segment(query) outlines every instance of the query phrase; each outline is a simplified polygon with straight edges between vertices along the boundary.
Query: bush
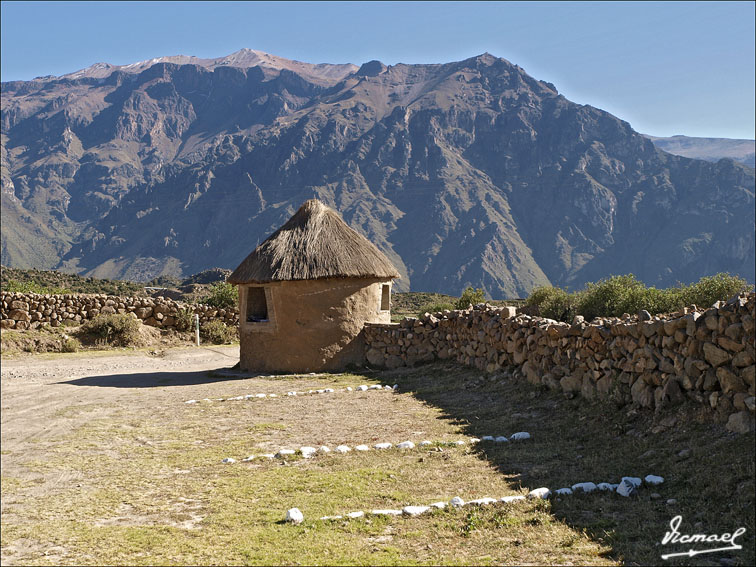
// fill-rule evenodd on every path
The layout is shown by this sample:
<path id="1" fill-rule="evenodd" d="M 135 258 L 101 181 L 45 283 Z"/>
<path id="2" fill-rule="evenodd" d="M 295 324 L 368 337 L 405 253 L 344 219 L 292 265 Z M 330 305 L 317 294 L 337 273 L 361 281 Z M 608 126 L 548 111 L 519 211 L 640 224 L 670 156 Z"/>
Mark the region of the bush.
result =
<path id="1" fill-rule="evenodd" d="M 539 316 L 560 321 L 571 322 L 576 312 L 576 298 L 574 294 L 569 294 L 564 290 L 558 287 L 544 286 L 535 289 L 526 300 L 525 307 L 537 307 Z"/>
<path id="2" fill-rule="evenodd" d="M 463 292 L 460 298 L 456 301 L 455 306 L 456 309 L 466 309 L 470 306 L 485 302 L 485 294 L 483 289 L 475 289 L 471 287 L 467 287 Z"/>
<path id="3" fill-rule="evenodd" d="M 435 313 L 440 312 L 446 310 L 455 310 L 455 305 L 449 302 L 432 302 L 421 305 L 418 309 L 418 317 L 422 317 L 426 313 Z"/>
<path id="4" fill-rule="evenodd" d="M 728 299 L 734 295 L 747 291 L 751 288 L 742 278 L 723 273 L 713 276 L 704 277 L 694 284 L 663 289 L 647 287 L 632 274 L 620 276 L 612 276 L 595 283 L 588 283 L 583 290 L 569 293 L 562 289 L 548 286 L 537 288 L 530 294 L 525 303 L 529 307 L 537 306 L 541 316 L 567 322 L 571 322 L 575 314 L 583 315 L 589 321 L 596 317 L 619 317 L 625 313 L 636 314 L 643 309 L 652 314 L 671 312 L 693 304 L 702 307 L 709 307 L 717 301 Z"/>
<path id="5" fill-rule="evenodd" d="M 183 332 L 187 331 L 192 330 L 194 323 L 194 314 L 192 309 L 188 308 L 183 308 L 178 311 L 176 316 L 176 320 L 175 325 L 177 331 Z"/>
<path id="6" fill-rule="evenodd" d="M 4 291 L 11 292 L 43 294 L 67 294 L 72 293 L 71 290 L 62 287 L 44 286 L 34 281 L 20 281 L 12 279 L 4 283 L 2 287 Z"/>
<path id="7" fill-rule="evenodd" d="M 681 290 L 681 299 L 685 305 L 689 305 L 694 304 L 701 307 L 709 307 L 717 301 L 728 299 L 734 295 L 748 291 L 753 288 L 744 279 L 725 273 L 719 273 L 715 275 L 701 278 L 698 282 L 687 287 Z"/>
<path id="8" fill-rule="evenodd" d="M 237 307 L 238 303 L 238 294 L 236 286 L 223 282 L 219 282 L 210 286 L 209 291 L 210 295 L 203 301 L 207 304 L 217 308 L 222 308 Z"/>
<path id="9" fill-rule="evenodd" d="M 74 338 L 68 338 L 63 341 L 61 348 L 61 352 L 68 353 L 73 353 L 78 351 L 81 346 L 80 342 Z"/>
<path id="10" fill-rule="evenodd" d="M 122 314 L 106 314 L 99 315 L 81 326 L 81 332 L 85 334 L 93 336 L 108 344 L 115 346 L 131 346 L 139 344 L 140 340 L 139 329 L 141 324 L 140 321 L 130 315 Z"/>
<path id="11" fill-rule="evenodd" d="M 234 342 L 237 338 L 237 333 L 236 329 L 228 326 L 218 320 L 213 320 L 200 328 L 200 332 L 203 340 L 208 341 L 214 344 L 225 344 Z"/>

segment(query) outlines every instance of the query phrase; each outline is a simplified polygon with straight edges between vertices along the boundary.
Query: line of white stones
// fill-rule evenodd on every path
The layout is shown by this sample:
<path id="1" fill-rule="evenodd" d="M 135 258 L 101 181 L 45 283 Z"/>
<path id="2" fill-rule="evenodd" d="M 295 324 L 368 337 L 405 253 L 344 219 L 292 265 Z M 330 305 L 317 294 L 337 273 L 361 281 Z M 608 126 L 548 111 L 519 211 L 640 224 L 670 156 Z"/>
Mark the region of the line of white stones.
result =
<path id="1" fill-rule="evenodd" d="M 500 443 L 530 439 L 531 435 L 527 432 L 518 432 L 513 434 L 508 438 L 504 436 L 484 436 L 480 438 L 471 437 L 466 441 L 461 439 L 453 442 L 438 441 L 434 443 L 428 440 L 418 443 L 420 447 L 451 445 L 461 446 L 468 443 L 473 444 L 483 441 L 489 441 Z M 280 449 L 276 454 L 270 453 L 258 455 L 251 455 L 241 460 L 241 462 L 248 462 L 260 458 L 272 459 L 277 458 L 282 459 L 288 456 L 300 455 L 308 459 L 320 454 L 327 454 L 331 452 L 330 448 L 326 446 L 315 447 L 303 446 L 299 450 L 287 449 Z M 394 445 L 388 442 L 376 443 L 373 448 L 377 450 L 384 450 L 393 448 L 402 449 L 412 449 L 416 447 L 415 443 L 409 440 Z M 347 445 L 339 445 L 333 451 L 337 453 L 344 454 L 354 450 Z M 369 451 L 370 447 L 364 444 L 353 447 L 357 451 Z M 226 464 L 235 464 L 237 460 L 228 456 L 221 461 Z"/>
<path id="2" fill-rule="evenodd" d="M 621 482 L 616 484 L 603 482 L 596 484 L 592 482 L 583 482 L 575 484 L 568 488 L 562 488 L 553 492 L 548 488 L 544 487 L 532 490 L 526 495 L 506 496 L 500 499 L 487 497 L 471 500 L 466 502 L 460 497 L 456 496 L 449 501 L 436 502 L 426 506 L 422 505 L 406 506 L 400 510 L 396 509 L 378 509 L 370 511 L 369 515 L 382 516 L 417 516 L 438 509 L 443 509 L 449 506 L 457 508 L 468 506 L 483 506 L 498 503 L 509 503 L 531 499 L 547 499 L 554 495 L 571 495 L 578 492 L 590 493 L 597 490 L 602 491 L 614 492 L 625 497 L 629 497 L 641 487 L 644 481 L 648 486 L 655 486 L 664 482 L 663 477 L 648 474 L 643 481 L 638 477 L 622 477 Z M 324 521 L 361 518 L 366 515 L 364 511 L 355 511 L 343 515 L 329 516 L 324 516 L 319 519 Z M 285 520 L 296 524 L 301 523 L 304 519 L 302 512 L 297 508 L 292 508 L 286 512 Z"/>
<path id="3" fill-rule="evenodd" d="M 354 392 L 374 390 L 382 390 L 395 391 L 399 388 L 397 383 L 393 387 L 386 385 L 370 385 L 372 386 L 362 385 L 352 388 L 351 386 L 338 390 L 331 388 L 303 391 L 291 391 L 287 392 L 286 396 L 295 396 L 332 393 L 339 392 Z M 226 398 L 205 398 L 201 400 L 192 399 L 184 402 L 186 404 L 194 404 L 202 402 L 210 402 L 215 401 L 219 402 L 269 398 L 276 398 L 281 397 L 277 394 L 272 394 L 259 393 L 255 394 L 249 394 Z"/>

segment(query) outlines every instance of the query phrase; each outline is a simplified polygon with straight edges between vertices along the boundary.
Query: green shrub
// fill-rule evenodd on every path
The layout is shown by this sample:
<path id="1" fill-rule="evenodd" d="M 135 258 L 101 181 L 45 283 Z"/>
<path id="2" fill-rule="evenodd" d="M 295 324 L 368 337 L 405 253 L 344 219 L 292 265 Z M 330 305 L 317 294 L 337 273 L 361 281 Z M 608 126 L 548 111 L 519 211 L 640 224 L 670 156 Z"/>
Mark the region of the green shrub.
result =
<path id="1" fill-rule="evenodd" d="M 2 287 L 4 291 L 11 292 L 43 294 L 68 294 L 72 293 L 71 290 L 62 287 L 44 286 L 34 281 L 20 281 L 12 279 L 4 283 Z"/>
<path id="2" fill-rule="evenodd" d="M 643 309 L 652 314 L 671 312 L 693 304 L 702 307 L 708 307 L 717 301 L 728 299 L 736 294 L 748 291 L 751 287 L 741 278 L 724 273 L 713 276 L 704 277 L 694 284 L 663 289 L 647 287 L 632 274 L 610 277 L 595 283 L 587 283 L 584 289 L 576 292 L 570 293 L 562 289 L 548 286 L 534 289 L 524 304 L 529 307 L 537 306 L 541 316 L 570 323 L 575 314 L 583 315 L 589 321 L 596 317 L 619 317 L 625 313 L 636 314 Z"/>
<path id="3" fill-rule="evenodd" d="M 483 289 L 476 289 L 469 287 L 464 290 L 462 294 L 455 304 L 455 309 L 466 309 L 470 306 L 485 302 L 485 294 Z"/>
<path id="4" fill-rule="evenodd" d="M 576 296 L 573 294 L 569 294 L 564 290 L 558 287 L 544 286 L 535 289 L 526 300 L 525 307 L 538 307 L 538 314 L 543 317 L 560 321 L 565 321 L 570 322 L 576 313 Z"/>
<path id="5" fill-rule="evenodd" d="M 237 338 L 237 332 L 235 328 L 227 326 L 221 320 L 214 320 L 200 327 L 200 333 L 203 339 L 214 344 L 226 344 L 234 342 Z"/>
<path id="6" fill-rule="evenodd" d="M 236 307 L 238 303 L 238 294 L 236 286 L 223 282 L 219 282 L 209 287 L 209 296 L 204 300 L 206 304 L 219 308 L 223 308 Z"/>
<path id="7" fill-rule="evenodd" d="M 77 339 L 73 338 L 68 338 L 63 341 L 61 348 L 61 352 L 68 353 L 73 353 L 78 351 L 81 346 L 81 344 Z"/>
<path id="8" fill-rule="evenodd" d="M 439 312 L 446 310 L 455 310 L 455 305 L 450 302 L 432 302 L 421 305 L 418 309 L 417 317 L 422 317 L 426 312 L 431 314 Z"/>
<path id="9" fill-rule="evenodd" d="M 725 300 L 737 294 L 748 291 L 753 288 L 742 278 L 725 273 L 718 273 L 718 274 L 701 278 L 698 282 L 687 287 L 681 290 L 681 300 L 686 305 L 696 304 L 696 306 L 708 308 L 717 301 Z"/>
<path id="10" fill-rule="evenodd" d="M 81 326 L 81 332 L 88 335 L 93 336 L 101 342 L 115 346 L 133 346 L 140 343 L 139 329 L 141 324 L 140 321 L 130 315 L 124 314 L 102 314 L 87 322 Z"/>
<path id="11" fill-rule="evenodd" d="M 178 311 L 176 316 L 176 320 L 175 325 L 177 331 L 183 332 L 188 331 L 193 329 L 194 323 L 194 314 L 192 308 L 183 308 Z"/>

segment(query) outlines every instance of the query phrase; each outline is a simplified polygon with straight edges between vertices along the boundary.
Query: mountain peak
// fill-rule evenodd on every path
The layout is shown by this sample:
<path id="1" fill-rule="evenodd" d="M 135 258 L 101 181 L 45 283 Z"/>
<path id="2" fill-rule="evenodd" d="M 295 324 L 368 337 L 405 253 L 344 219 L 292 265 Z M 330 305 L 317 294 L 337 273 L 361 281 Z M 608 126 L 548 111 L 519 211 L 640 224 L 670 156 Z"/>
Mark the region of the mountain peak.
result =
<path id="1" fill-rule="evenodd" d="M 377 60 L 373 60 L 363 64 L 356 73 L 356 75 L 361 76 L 375 76 L 381 74 L 387 70 L 387 66 L 381 62 Z"/>

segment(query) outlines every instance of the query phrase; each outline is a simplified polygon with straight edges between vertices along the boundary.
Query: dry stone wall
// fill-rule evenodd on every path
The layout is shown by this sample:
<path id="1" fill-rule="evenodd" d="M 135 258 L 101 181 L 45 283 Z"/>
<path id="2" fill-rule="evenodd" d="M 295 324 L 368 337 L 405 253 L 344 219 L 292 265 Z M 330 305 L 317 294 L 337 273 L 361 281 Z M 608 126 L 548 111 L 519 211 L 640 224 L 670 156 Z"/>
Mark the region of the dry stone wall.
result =
<path id="1" fill-rule="evenodd" d="M 98 294 L 43 295 L 39 294 L 2 292 L 0 296 L 1 300 L 0 328 L 24 330 L 46 324 L 56 327 L 68 321 L 75 324 L 83 323 L 101 314 L 130 313 L 145 324 L 162 328 L 175 328 L 177 315 L 181 309 L 189 309 L 195 314 L 199 315 L 201 324 L 214 320 L 219 320 L 230 326 L 238 325 L 239 317 L 237 308 L 220 309 L 207 305 L 187 304 L 162 297 L 155 298 L 145 297 L 127 297 Z"/>
<path id="2" fill-rule="evenodd" d="M 587 323 L 578 317 L 573 325 L 517 313 L 515 308 L 482 305 L 466 310 L 427 314 L 421 318 L 408 318 L 397 324 L 368 324 L 365 329 L 366 357 L 370 364 L 392 368 L 440 359 L 450 359 L 492 373 L 501 372 L 523 377 L 532 383 L 563 391 L 567 396 L 581 395 L 590 399 L 599 397 L 659 410 L 686 401 L 709 405 L 730 430 L 743 432 L 754 429 L 754 380 L 755 376 L 754 327 L 756 295 L 752 293 L 735 297 L 705 310 L 692 307 L 664 317 L 652 317 L 646 313 L 620 318 L 599 318 Z"/>

